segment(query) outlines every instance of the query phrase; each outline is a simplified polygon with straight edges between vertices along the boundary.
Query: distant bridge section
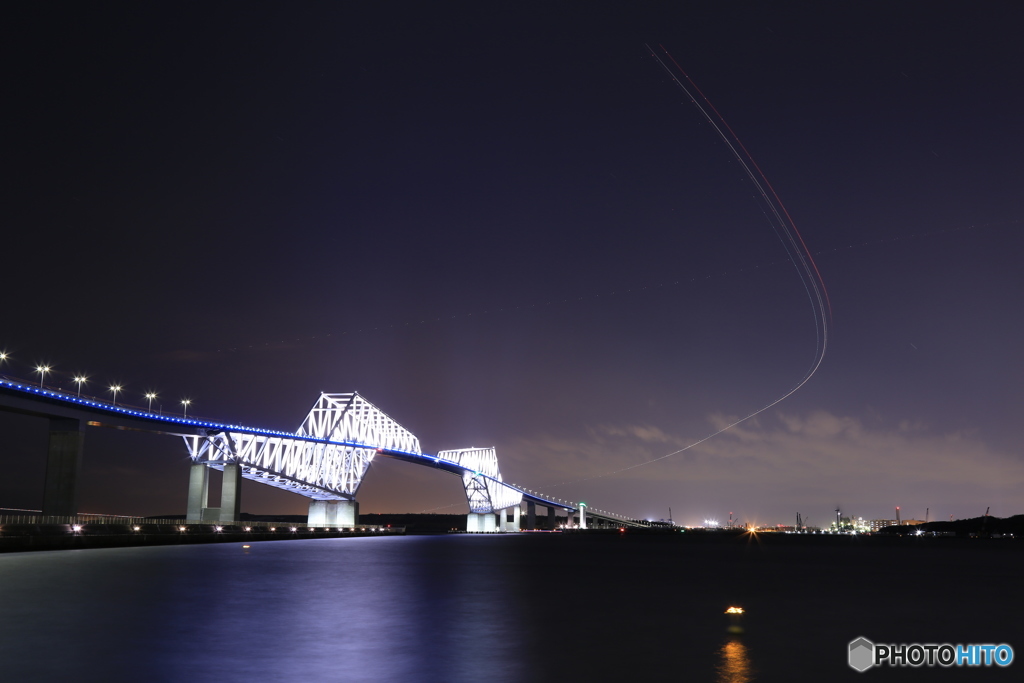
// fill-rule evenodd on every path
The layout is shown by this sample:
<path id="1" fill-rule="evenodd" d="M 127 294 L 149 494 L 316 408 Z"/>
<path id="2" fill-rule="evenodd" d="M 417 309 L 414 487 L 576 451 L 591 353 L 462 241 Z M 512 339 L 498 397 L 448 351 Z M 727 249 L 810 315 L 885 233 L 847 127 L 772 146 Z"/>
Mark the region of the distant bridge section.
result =
<path id="1" fill-rule="evenodd" d="M 492 512 L 520 505 L 523 499 L 523 491 L 503 483 L 498 467 L 496 452 L 494 448 L 471 448 L 441 451 L 436 455 L 439 459 L 454 463 L 463 469 L 462 476 L 464 487 L 471 512 L 480 514 Z"/>

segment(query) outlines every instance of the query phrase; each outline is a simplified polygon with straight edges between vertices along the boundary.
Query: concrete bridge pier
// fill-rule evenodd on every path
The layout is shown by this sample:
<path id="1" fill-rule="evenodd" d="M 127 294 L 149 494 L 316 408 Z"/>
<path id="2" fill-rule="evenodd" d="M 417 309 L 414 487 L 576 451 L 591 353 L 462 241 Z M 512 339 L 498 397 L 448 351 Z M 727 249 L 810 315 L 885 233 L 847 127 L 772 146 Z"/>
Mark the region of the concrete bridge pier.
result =
<path id="1" fill-rule="evenodd" d="M 196 523 L 200 522 L 230 524 L 239 520 L 240 512 L 241 465 L 232 463 L 224 465 L 221 495 L 221 506 L 217 508 L 208 507 L 209 487 L 209 469 L 205 463 L 192 463 L 190 470 L 189 488 L 186 521 Z"/>
<path id="2" fill-rule="evenodd" d="M 355 499 L 336 501 L 332 503 L 335 510 L 335 519 L 334 523 L 338 526 L 346 526 L 350 527 L 355 526 L 359 523 L 359 503 Z"/>
<path id="3" fill-rule="evenodd" d="M 508 513 L 511 511 L 507 509 L 500 511 L 501 519 L 503 523 L 502 530 L 506 532 L 518 532 L 520 529 L 520 522 L 521 510 L 519 504 L 511 508 L 512 518 L 510 521 Z"/>
<path id="4" fill-rule="evenodd" d="M 240 516 L 240 504 L 241 466 L 233 463 L 224 465 L 221 499 L 220 522 L 230 524 L 238 520 Z"/>
<path id="5" fill-rule="evenodd" d="M 358 502 L 354 500 L 328 501 L 321 500 L 310 500 L 307 524 L 311 526 L 338 527 L 351 527 L 358 524 Z"/>
<path id="6" fill-rule="evenodd" d="M 472 533 L 494 533 L 497 529 L 495 512 L 490 513 L 470 513 L 467 517 L 467 532 Z"/>
<path id="7" fill-rule="evenodd" d="M 189 488 L 186 521 L 197 523 L 203 521 L 203 511 L 208 509 L 209 477 L 209 469 L 204 463 L 193 463 L 190 468 Z"/>
<path id="8" fill-rule="evenodd" d="M 327 526 L 327 507 L 329 501 L 323 500 L 311 500 L 309 504 L 307 522 L 308 526 Z"/>
<path id="9" fill-rule="evenodd" d="M 50 418 L 48 456 L 46 470 L 42 511 L 42 515 L 76 515 L 78 502 L 78 474 L 81 464 L 84 441 L 84 425 L 81 420 L 69 418 Z"/>
<path id="10" fill-rule="evenodd" d="M 527 501 L 526 522 L 526 529 L 531 530 L 536 529 L 536 504 L 532 501 Z"/>
<path id="11" fill-rule="evenodd" d="M 548 505 L 547 526 L 548 531 L 554 531 L 557 527 L 557 522 L 556 511 L 554 507 Z"/>

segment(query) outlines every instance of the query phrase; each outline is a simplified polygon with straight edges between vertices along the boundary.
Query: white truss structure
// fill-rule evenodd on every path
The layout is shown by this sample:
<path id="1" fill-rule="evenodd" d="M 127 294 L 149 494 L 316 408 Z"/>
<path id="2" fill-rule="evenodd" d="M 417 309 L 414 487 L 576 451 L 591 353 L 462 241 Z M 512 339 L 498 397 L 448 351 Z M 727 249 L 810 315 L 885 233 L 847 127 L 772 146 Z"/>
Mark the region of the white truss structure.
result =
<path id="1" fill-rule="evenodd" d="M 364 444 L 371 447 L 417 454 L 421 454 L 419 440 L 386 414 L 357 393 L 322 394 L 298 430 L 297 435 L 327 440 Z"/>
<path id="2" fill-rule="evenodd" d="M 226 464 L 240 464 L 243 477 L 293 492 L 315 500 L 349 500 L 353 499 L 378 448 L 420 454 L 418 439 L 357 393 L 321 394 L 294 437 L 224 430 L 183 437 L 193 462 L 205 462 L 211 468 L 222 470 Z"/>
<path id="3" fill-rule="evenodd" d="M 463 482 L 471 513 L 489 513 L 519 505 L 523 498 L 522 492 L 503 483 L 498 467 L 495 448 L 470 448 L 442 451 L 436 455 L 440 459 L 457 464 L 466 469 L 463 474 Z"/>

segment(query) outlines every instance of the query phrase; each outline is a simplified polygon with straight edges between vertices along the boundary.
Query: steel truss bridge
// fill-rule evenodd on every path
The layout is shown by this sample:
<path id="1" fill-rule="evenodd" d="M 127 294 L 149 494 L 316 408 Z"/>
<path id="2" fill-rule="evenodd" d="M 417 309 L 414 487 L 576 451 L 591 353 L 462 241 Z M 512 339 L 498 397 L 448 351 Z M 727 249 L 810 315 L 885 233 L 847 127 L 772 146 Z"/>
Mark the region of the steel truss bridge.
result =
<path id="1" fill-rule="evenodd" d="M 86 426 L 103 426 L 181 436 L 191 459 L 188 501 L 189 522 L 234 522 L 240 515 L 239 485 L 242 478 L 296 493 L 309 499 L 309 525 L 352 526 L 358 522 L 357 493 L 374 457 L 388 457 L 460 476 L 470 510 L 466 528 L 472 532 L 519 530 L 521 505 L 526 502 L 528 528 L 535 528 L 535 505 L 548 508 L 547 528 L 555 528 L 557 513 L 564 512 L 563 524 L 586 529 L 588 520 L 599 525 L 646 526 L 640 521 L 539 494 L 503 481 L 494 448 L 469 448 L 441 451 L 433 455 L 422 452 L 418 438 L 358 393 L 321 394 L 295 433 L 169 415 L 100 401 L 0 377 L 0 410 L 50 418 L 50 433 L 43 515 L 73 515 L 77 513 L 77 483 Z M 208 507 L 209 469 L 224 472 L 220 509 Z"/>

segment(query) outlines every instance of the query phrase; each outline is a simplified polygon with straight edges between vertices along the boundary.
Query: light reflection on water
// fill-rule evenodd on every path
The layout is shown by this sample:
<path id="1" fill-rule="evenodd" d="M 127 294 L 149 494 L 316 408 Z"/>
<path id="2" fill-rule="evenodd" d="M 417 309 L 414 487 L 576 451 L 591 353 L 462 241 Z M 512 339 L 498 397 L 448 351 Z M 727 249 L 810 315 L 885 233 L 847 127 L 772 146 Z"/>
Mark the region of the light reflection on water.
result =
<path id="1" fill-rule="evenodd" d="M 254 544 L 246 551 L 237 544 L 0 555 L 0 657 L 9 680 L 58 681 L 74 670 L 76 680 L 219 681 L 425 681 L 522 680 L 522 619 L 515 589 L 475 538 L 348 539 Z M 55 649 L 61 653 L 56 657 L 23 656 Z"/>
<path id="2" fill-rule="evenodd" d="M 237 544 L 0 554 L 0 681 L 292 682 L 440 683 L 524 681 L 785 681 L 789 683 L 850 680 L 857 675 L 846 663 L 847 643 L 860 635 L 882 642 L 1010 642 L 1020 628 L 1007 604 L 1024 604 L 1023 544 L 890 546 L 815 539 L 767 541 L 761 544 L 664 536 L 530 534 L 506 536 L 451 536 L 337 539 Z M 917 578 L 913 594 L 900 584 L 854 583 L 836 587 L 837 570 L 870 577 L 888 571 L 895 562 Z M 746 607 L 744 637 L 723 640 L 724 608 L 737 604 Z M 987 582 L 1001 586 L 999 591 L 952 591 L 948 586 Z M 928 680 L 958 680 L 959 671 L 933 669 Z M 792 583 L 794 566 L 804 568 L 799 592 L 779 589 Z M 906 673 L 897 669 L 874 672 L 873 679 Z M 793 643 L 800 643 L 800 657 L 793 659 Z"/>
<path id="3" fill-rule="evenodd" d="M 718 678 L 716 683 L 748 683 L 753 680 L 753 670 L 746 646 L 737 639 L 730 639 L 721 648 L 719 652 L 720 660 L 717 667 Z"/>

